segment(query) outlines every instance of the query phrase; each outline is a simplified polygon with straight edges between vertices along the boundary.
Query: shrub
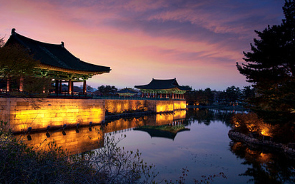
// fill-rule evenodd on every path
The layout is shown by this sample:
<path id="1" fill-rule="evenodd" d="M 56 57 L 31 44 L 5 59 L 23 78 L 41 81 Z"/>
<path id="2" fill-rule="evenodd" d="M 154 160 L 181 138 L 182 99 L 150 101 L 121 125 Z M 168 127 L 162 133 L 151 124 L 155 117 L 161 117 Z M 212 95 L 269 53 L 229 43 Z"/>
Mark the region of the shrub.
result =
<path id="1" fill-rule="evenodd" d="M 59 147 L 58 148 L 54 142 L 48 143 L 48 149 L 44 150 L 37 150 L 22 143 L 21 140 L 16 140 L 9 131 L 5 131 L 5 123 L 1 120 L 0 133 L 0 183 L 152 183 L 157 174 L 153 171 L 154 167 L 153 165 L 149 165 L 141 159 L 141 153 L 137 150 L 136 152 L 126 151 L 124 149 L 117 146 L 118 143 L 123 137 L 117 140 L 112 137 L 107 136 L 103 147 L 94 151 L 78 155 L 71 156 Z"/>

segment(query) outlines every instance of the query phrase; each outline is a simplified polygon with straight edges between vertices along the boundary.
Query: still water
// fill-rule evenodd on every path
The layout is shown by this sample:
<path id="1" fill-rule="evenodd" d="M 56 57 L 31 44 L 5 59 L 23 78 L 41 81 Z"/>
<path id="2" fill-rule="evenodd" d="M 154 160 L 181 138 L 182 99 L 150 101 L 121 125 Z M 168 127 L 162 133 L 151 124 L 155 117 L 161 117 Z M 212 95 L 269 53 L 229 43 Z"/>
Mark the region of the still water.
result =
<path id="1" fill-rule="evenodd" d="M 168 179 L 174 181 L 178 179 L 182 174 L 183 169 L 187 170 L 185 179 L 185 183 L 194 183 L 195 180 L 201 180 L 210 176 L 216 176 L 209 182 L 216 183 L 294 183 L 294 168 L 295 164 L 294 160 L 287 159 L 284 155 L 270 153 L 266 150 L 249 148 L 241 143 L 232 141 L 227 134 L 231 127 L 230 122 L 231 116 L 237 112 L 229 111 L 222 111 L 206 109 L 190 109 L 186 111 L 177 111 L 173 114 L 161 114 L 137 118 L 122 119 L 109 122 L 104 126 L 86 127 L 75 129 L 60 131 L 46 132 L 31 134 L 29 138 L 31 140 L 26 139 L 27 144 L 42 148 L 46 142 L 55 141 L 57 145 L 67 149 L 72 154 L 76 154 L 95 149 L 99 149 L 98 142 L 103 141 L 105 136 L 109 134 L 119 137 L 122 133 L 127 136 L 118 144 L 128 150 L 135 150 L 139 149 L 145 162 L 156 165 L 156 169 L 159 173 L 156 179 L 159 182 Z"/>

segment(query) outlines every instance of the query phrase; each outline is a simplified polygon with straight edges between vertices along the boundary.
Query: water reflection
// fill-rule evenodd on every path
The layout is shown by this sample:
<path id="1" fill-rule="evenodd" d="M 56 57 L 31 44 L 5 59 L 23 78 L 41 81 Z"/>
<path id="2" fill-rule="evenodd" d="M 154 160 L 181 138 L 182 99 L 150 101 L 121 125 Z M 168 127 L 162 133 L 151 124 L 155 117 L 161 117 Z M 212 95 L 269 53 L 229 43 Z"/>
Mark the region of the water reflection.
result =
<path id="1" fill-rule="evenodd" d="M 159 166 L 161 173 L 160 179 L 178 177 L 178 170 L 187 166 L 190 171 L 187 181 L 191 181 L 199 176 L 204 175 L 217 174 L 222 171 L 227 176 L 227 180 L 216 178 L 214 183 L 295 183 L 295 161 L 287 158 L 283 155 L 276 153 L 272 153 L 267 150 L 258 149 L 251 148 L 239 142 L 233 142 L 228 138 L 227 134 L 231 126 L 230 122 L 231 116 L 238 112 L 207 109 L 189 109 L 186 111 L 177 111 L 173 113 L 131 118 L 121 119 L 108 122 L 103 126 L 81 127 L 77 129 L 65 129 L 63 134 L 62 130 L 36 133 L 30 135 L 31 139 L 29 142 L 26 136 L 18 135 L 17 137 L 24 137 L 27 144 L 43 149 L 48 142 L 55 141 L 57 145 L 67 149 L 71 154 L 75 154 L 99 148 L 104 141 L 106 133 L 110 133 L 119 134 L 123 133 L 127 135 L 126 139 L 122 143 L 126 150 L 139 149 L 143 154 L 145 161 Z M 150 137 L 162 137 L 153 139 Z"/>
<path id="2" fill-rule="evenodd" d="M 174 140 L 177 134 L 177 133 L 185 131 L 189 131 L 190 130 L 189 128 L 185 128 L 185 126 L 178 121 L 168 125 L 156 126 L 143 126 L 135 128 L 134 129 L 134 130 L 147 132 L 151 137 L 159 137 L 166 138 Z"/>
<path id="3" fill-rule="evenodd" d="M 78 127 L 75 129 L 62 129 L 54 131 L 41 132 L 24 135 L 16 135 L 15 137 L 21 140 L 28 145 L 40 149 L 46 150 L 50 142 L 54 142 L 57 146 L 62 148 L 67 151 L 71 154 L 76 154 L 88 151 L 99 148 L 103 146 L 104 138 L 105 134 L 112 132 L 118 133 L 125 132 L 132 130 L 137 127 L 150 126 L 164 126 L 164 125 L 176 127 L 182 123 L 186 116 L 186 110 L 176 111 L 173 113 L 164 113 L 148 116 L 129 118 L 124 118 L 117 120 L 107 122 L 103 125 L 90 126 L 86 127 Z"/>
<path id="4" fill-rule="evenodd" d="M 61 147 L 66 150 L 71 154 L 75 154 L 80 153 L 91 150 L 98 147 L 99 145 L 101 146 L 104 141 L 104 137 L 103 132 L 100 130 L 100 126 L 96 126 L 91 128 L 89 127 L 84 127 L 77 129 L 69 129 L 44 132 L 34 133 L 27 135 L 18 135 L 14 136 L 18 139 L 22 139 L 24 143 L 37 149 L 41 149 L 45 150 L 49 147 L 47 146 L 50 142 L 54 142 L 58 147 L 62 146 Z M 28 135 L 31 138 L 28 139 Z"/>
<path id="5" fill-rule="evenodd" d="M 196 109 L 188 109 L 187 111 L 187 115 L 186 119 L 188 123 L 188 124 L 197 122 L 200 124 L 204 124 L 209 126 L 212 122 L 219 121 L 220 121 L 226 125 L 227 127 L 231 126 L 230 121 L 233 114 L 237 113 L 236 111 L 228 110 L 220 110 L 204 108 L 200 109 L 198 108 L 194 108 Z"/>
<path id="6" fill-rule="evenodd" d="M 250 148 L 240 142 L 230 142 L 230 150 L 239 158 L 244 159 L 243 165 L 248 165 L 246 172 L 239 174 L 242 176 L 251 176 L 252 179 L 249 180 L 249 182 L 262 183 L 295 183 L 295 172 L 294 168 L 295 164 L 295 161 L 287 158 L 283 155 L 270 153 L 266 150 Z"/>

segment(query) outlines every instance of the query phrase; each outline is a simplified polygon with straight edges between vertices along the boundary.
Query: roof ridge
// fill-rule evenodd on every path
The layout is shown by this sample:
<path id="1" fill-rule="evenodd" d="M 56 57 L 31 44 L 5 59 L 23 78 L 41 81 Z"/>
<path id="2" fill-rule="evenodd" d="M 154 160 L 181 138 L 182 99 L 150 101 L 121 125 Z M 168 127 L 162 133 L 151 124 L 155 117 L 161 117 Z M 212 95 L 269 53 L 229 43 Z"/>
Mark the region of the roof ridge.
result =
<path id="1" fill-rule="evenodd" d="M 56 44 L 45 42 L 40 41 L 27 37 L 16 32 L 13 33 L 15 34 L 11 34 L 15 36 L 15 38 L 19 39 L 17 36 L 23 37 L 24 38 L 30 41 L 31 41 L 43 44 L 52 45 L 57 46 L 61 46 L 62 44 L 63 43 L 59 44 Z"/>

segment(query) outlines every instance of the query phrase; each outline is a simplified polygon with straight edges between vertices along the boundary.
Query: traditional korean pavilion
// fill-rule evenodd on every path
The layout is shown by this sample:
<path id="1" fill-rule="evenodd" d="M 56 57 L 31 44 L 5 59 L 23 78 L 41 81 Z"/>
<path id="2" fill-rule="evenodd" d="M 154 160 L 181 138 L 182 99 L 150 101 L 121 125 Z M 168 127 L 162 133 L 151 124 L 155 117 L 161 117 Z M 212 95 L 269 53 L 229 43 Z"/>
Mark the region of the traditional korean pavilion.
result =
<path id="1" fill-rule="evenodd" d="M 145 85 L 138 85 L 134 87 L 140 89 L 142 93 L 142 97 L 155 98 L 161 98 L 180 99 L 184 99 L 184 93 L 189 90 L 190 90 L 190 88 L 186 86 L 180 86 L 177 81 L 176 78 L 172 79 L 164 79 L 166 80 L 160 79 L 155 79 L 153 78 L 151 82 L 149 84 Z"/>
<path id="2" fill-rule="evenodd" d="M 12 29 L 11 34 L 5 45 L 19 44 L 28 50 L 30 54 L 32 54 L 34 59 L 40 61 L 39 65 L 34 72 L 34 76 L 38 77 L 42 77 L 51 78 L 55 85 L 55 93 L 60 94 L 62 91 L 62 83 L 68 83 L 68 93 L 71 94 L 73 93 L 73 82 L 83 82 L 83 93 L 86 94 L 86 81 L 93 76 L 96 75 L 110 72 L 110 67 L 103 66 L 91 64 L 83 61 L 76 57 L 68 51 L 65 47 L 64 42 L 61 42 L 61 44 L 54 44 L 46 43 L 38 41 L 32 39 L 21 35 L 15 32 L 15 29 Z"/>

